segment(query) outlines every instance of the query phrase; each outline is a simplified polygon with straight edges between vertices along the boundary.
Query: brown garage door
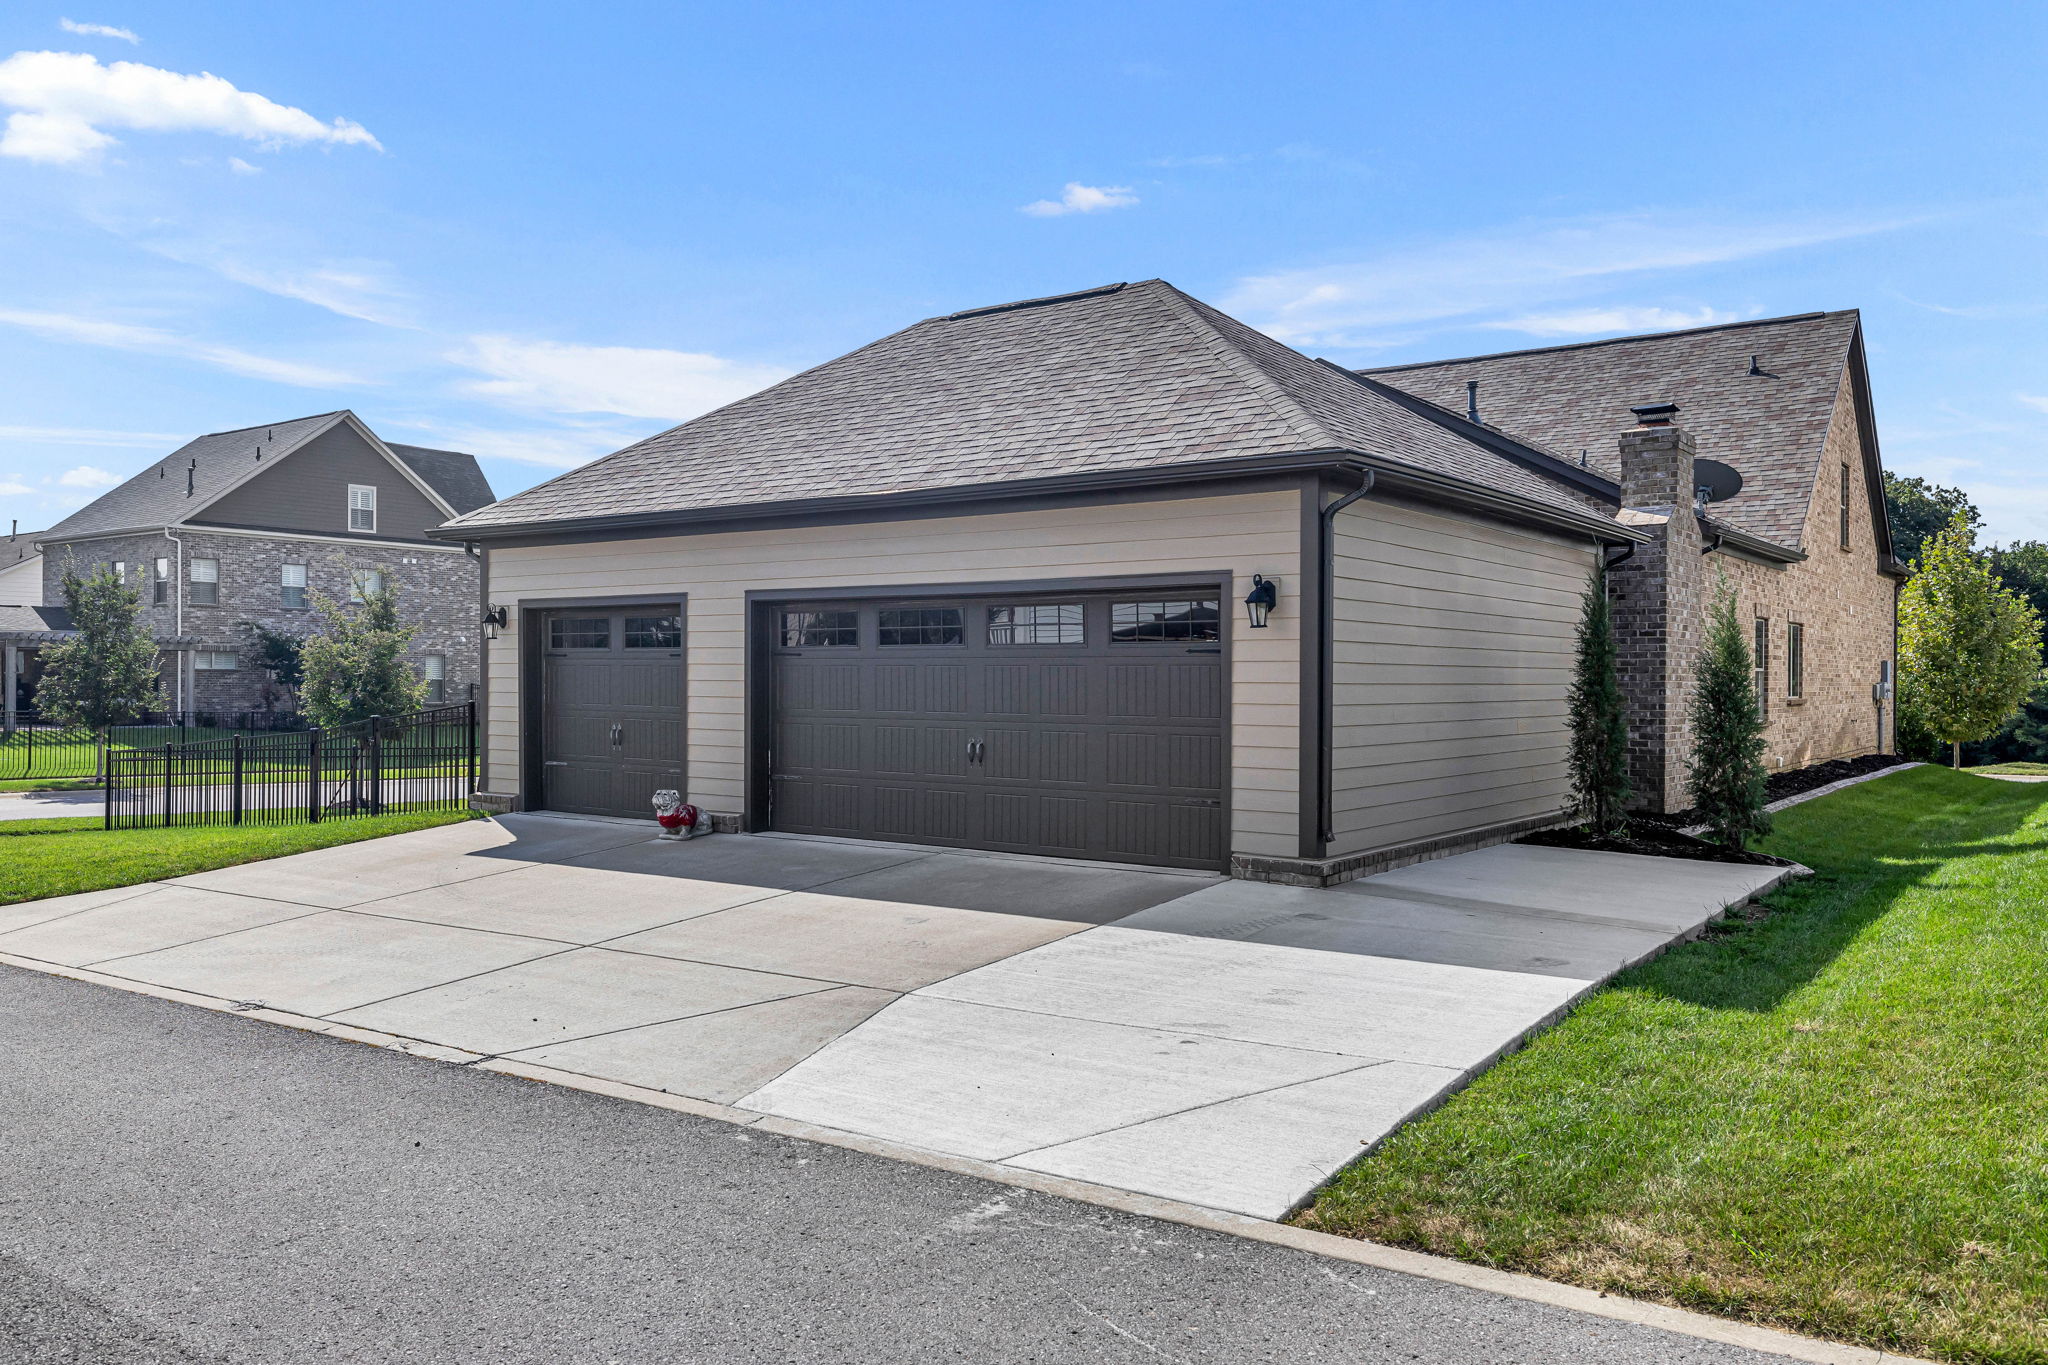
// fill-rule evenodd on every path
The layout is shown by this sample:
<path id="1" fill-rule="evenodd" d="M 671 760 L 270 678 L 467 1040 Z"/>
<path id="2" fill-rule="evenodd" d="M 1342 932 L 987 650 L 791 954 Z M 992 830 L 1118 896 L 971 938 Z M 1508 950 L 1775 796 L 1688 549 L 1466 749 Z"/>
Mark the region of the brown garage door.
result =
<path id="1" fill-rule="evenodd" d="M 541 779 L 543 808 L 565 812 L 653 818 L 652 792 L 665 788 L 683 790 L 685 721 L 682 624 L 674 607 L 638 606 L 613 609 L 601 607 L 551 612 L 541 623 L 543 745 Z"/>
<path id="2" fill-rule="evenodd" d="M 1213 588 L 1179 592 L 786 604 L 772 612 L 771 825 L 778 830 L 1214 869 L 1224 863 L 1225 699 L 1217 595 Z"/>

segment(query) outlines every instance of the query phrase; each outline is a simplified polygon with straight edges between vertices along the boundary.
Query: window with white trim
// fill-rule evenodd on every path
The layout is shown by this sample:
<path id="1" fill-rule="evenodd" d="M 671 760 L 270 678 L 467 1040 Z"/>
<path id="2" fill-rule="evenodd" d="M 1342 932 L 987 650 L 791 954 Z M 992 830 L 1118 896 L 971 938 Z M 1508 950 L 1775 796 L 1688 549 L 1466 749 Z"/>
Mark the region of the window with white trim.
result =
<path id="1" fill-rule="evenodd" d="M 381 592 L 384 582 L 383 573 L 378 569 L 350 569 L 351 593 L 350 600 L 351 604 L 363 604 L 369 596 Z"/>
<path id="2" fill-rule="evenodd" d="M 427 687 L 427 701 L 434 703 L 442 703 L 445 699 L 445 679 L 446 659 L 444 654 L 429 654 L 423 658 L 422 675 Z"/>
<path id="3" fill-rule="evenodd" d="M 347 525 L 350 532 L 376 532 L 376 519 L 377 491 L 375 486 L 355 485 L 348 485 Z"/>
<path id="4" fill-rule="evenodd" d="M 189 604 L 196 606 L 217 606 L 219 602 L 219 560 L 211 558 L 195 558 L 189 561 L 188 569 L 189 589 Z"/>
<path id="5" fill-rule="evenodd" d="M 212 651 L 200 650 L 193 653 L 193 666 L 195 670 L 210 671 L 233 671 L 239 669 L 239 657 L 234 651 Z"/>
<path id="6" fill-rule="evenodd" d="M 170 562 L 168 558 L 158 557 L 153 562 L 153 582 L 152 599 L 153 605 L 167 605 L 169 601 Z"/>
<path id="7" fill-rule="evenodd" d="M 287 564 L 281 565 L 281 606 L 286 609 L 304 609 L 308 606 L 307 593 L 308 582 L 306 564 Z"/>

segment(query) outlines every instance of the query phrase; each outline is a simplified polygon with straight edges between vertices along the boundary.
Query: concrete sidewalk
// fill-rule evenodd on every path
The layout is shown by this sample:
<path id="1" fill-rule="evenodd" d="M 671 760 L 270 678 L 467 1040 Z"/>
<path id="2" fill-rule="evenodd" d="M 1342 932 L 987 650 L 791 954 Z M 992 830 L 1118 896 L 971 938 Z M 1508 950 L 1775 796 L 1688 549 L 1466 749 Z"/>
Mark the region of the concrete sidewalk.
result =
<path id="1" fill-rule="evenodd" d="M 1282 1216 L 1343 1165 L 1612 974 L 1783 878 L 1782 870 L 1509 845 L 1418 865 L 1325 891 L 1286 888 L 1193 874 L 853 842 L 725 835 L 681 844 L 652 841 L 645 825 L 525 815 L 444 827 L 140 886 L 0 908 L 0 956 L 68 966 L 381 1031 L 483 1057 L 504 1057 L 884 1139 L 1268 1218 Z"/>

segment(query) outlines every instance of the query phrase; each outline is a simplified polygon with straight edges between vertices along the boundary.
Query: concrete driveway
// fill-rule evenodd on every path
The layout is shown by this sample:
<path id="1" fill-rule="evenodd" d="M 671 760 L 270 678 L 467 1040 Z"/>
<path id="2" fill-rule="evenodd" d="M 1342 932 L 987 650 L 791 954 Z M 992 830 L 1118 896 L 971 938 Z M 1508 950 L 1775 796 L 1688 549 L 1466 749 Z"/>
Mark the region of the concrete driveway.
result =
<path id="1" fill-rule="evenodd" d="M 24 964 L 53 963 L 418 1039 L 480 1058 L 507 1058 L 909 1144 L 1269 1218 L 1283 1215 L 1347 1162 L 1613 973 L 1781 879 L 1780 870 L 1508 846 L 1426 863 L 1325 891 L 1278 887 L 1192 874 L 838 841 L 723 835 L 682 844 L 655 842 L 642 825 L 527 815 L 443 827 L 141 886 L 0 907 L 0 955 Z"/>

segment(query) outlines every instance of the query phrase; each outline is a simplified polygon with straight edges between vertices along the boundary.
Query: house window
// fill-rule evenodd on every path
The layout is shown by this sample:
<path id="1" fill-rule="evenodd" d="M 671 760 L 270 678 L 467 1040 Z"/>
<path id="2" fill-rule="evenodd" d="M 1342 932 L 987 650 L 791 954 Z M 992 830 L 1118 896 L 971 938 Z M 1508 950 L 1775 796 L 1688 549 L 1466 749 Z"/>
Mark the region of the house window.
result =
<path id="1" fill-rule="evenodd" d="M 160 557 L 153 560 L 152 605 L 167 605 L 169 600 L 169 586 L 170 564 L 169 559 Z"/>
<path id="2" fill-rule="evenodd" d="M 303 564 L 283 564 L 281 568 L 281 606 L 287 609 L 305 609 L 307 605 L 307 566 Z"/>
<path id="3" fill-rule="evenodd" d="M 1212 642 L 1220 640 L 1220 619 L 1217 599 L 1114 602 L 1111 609 L 1111 643 L 1150 642 Z"/>
<path id="4" fill-rule="evenodd" d="M 880 646 L 957 645 L 964 643 L 964 612 L 959 607 L 882 609 L 878 615 L 878 642 Z"/>
<path id="5" fill-rule="evenodd" d="M 1846 550 L 1851 549 L 1850 526 L 1850 466 L 1846 463 L 1841 463 L 1839 471 L 1839 491 L 1838 502 L 1839 524 L 1839 544 L 1841 549 Z"/>
<path id="6" fill-rule="evenodd" d="M 189 563 L 189 602 L 195 606 L 217 606 L 219 601 L 219 561 L 212 558 L 194 558 Z"/>
<path id="7" fill-rule="evenodd" d="M 443 654 L 429 654 L 423 660 L 422 675 L 427 687 L 427 701 L 439 704 L 445 700 L 445 674 L 446 660 Z"/>
<path id="8" fill-rule="evenodd" d="M 347 510 L 348 514 L 347 527 L 352 532 L 376 532 L 376 486 L 349 485 Z"/>
<path id="9" fill-rule="evenodd" d="M 239 669 L 239 657 L 234 651 L 202 651 L 193 652 L 193 666 L 196 670 L 209 671 L 232 671 Z"/>
<path id="10" fill-rule="evenodd" d="M 1768 721 L 1769 715 L 1769 622 L 1767 618 L 1757 618 L 1754 623 L 1753 665 L 1754 669 L 1754 688 L 1760 720 Z"/>
<path id="11" fill-rule="evenodd" d="M 992 645 L 1078 644 L 1084 642 L 1083 609 L 1080 603 L 1050 605 L 996 606 L 988 608 L 988 643 Z"/>
<path id="12" fill-rule="evenodd" d="M 127 574 L 128 566 L 125 561 L 113 561 L 109 566 L 112 575 L 115 580 L 125 587 L 127 583 Z"/>
<path id="13" fill-rule="evenodd" d="M 778 637 L 782 646 L 790 648 L 850 647 L 858 645 L 857 612 L 849 610 L 820 611 L 792 609 L 781 611 Z"/>
<path id="14" fill-rule="evenodd" d="M 1803 624 L 1798 622 L 1788 622 L 1786 639 L 1787 697 L 1791 699 L 1803 698 Z"/>
<path id="15" fill-rule="evenodd" d="M 648 616 L 627 616 L 624 621 L 624 644 L 627 649 L 680 649 L 682 641 L 680 617 L 674 614 Z"/>
<path id="16" fill-rule="evenodd" d="M 368 570 L 350 570 L 351 592 L 350 600 L 352 604 L 362 605 L 370 596 L 381 592 L 385 583 L 381 570 L 370 569 Z"/>
<path id="17" fill-rule="evenodd" d="M 605 617 L 588 618 L 555 618 L 550 623 L 550 648 L 558 650 L 575 649 L 608 649 L 610 645 L 610 619 Z"/>

